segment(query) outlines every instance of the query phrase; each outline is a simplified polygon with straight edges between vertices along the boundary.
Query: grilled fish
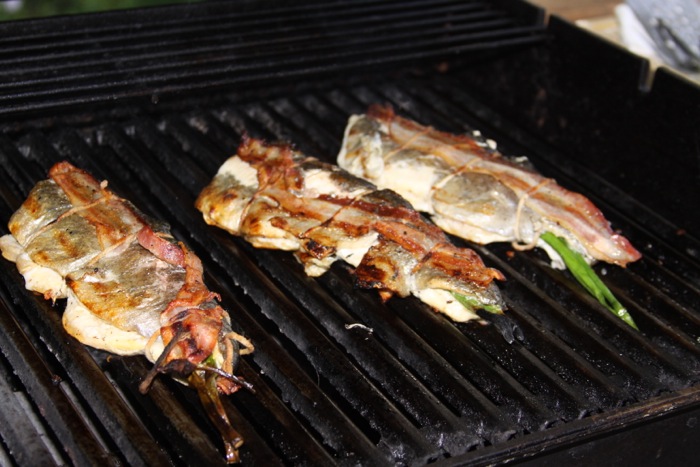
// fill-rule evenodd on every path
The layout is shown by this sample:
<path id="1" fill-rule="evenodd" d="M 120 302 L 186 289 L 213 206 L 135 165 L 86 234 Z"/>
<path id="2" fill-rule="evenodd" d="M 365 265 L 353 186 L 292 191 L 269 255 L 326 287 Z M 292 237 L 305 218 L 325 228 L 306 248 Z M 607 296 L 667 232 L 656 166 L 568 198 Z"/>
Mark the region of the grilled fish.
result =
<path id="1" fill-rule="evenodd" d="M 568 269 L 576 280 L 602 305 L 633 328 L 638 329 L 631 315 L 597 275 L 590 265 L 599 260 L 622 266 L 639 259 L 641 255 L 626 238 L 614 232 L 600 210 L 586 197 L 562 188 L 554 180 L 538 174 L 524 158 L 508 158 L 495 151 L 495 144 L 468 136 L 448 134 L 395 115 L 392 109 L 375 105 L 364 115 L 351 116 L 347 125 L 337 163 L 350 172 L 399 193 L 420 210 L 428 214 L 436 224 L 449 233 L 480 244 L 509 241 L 515 250 L 527 250 L 537 246 L 547 251 L 553 268 Z"/>
<path id="2" fill-rule="evenodd" d="M 449 233 L 482 244 L 505 241 L 512 242 L 518 250 L 540 246 L 550 254 L 555 266 L 563 267 L 559 257 L 540 237 L 544 231 L 566 239 L 570 248 L 584 256 L 589 263 L 598 260 L 622 266 L 639 259 L 641 255 L 625 237 L 614 232 L 600 210 L 583 195 L 566 190 L 550 178 L 544 177 L 522 162 L 507 158 L 469 136 L 445 133 L 396 115 L 391 108 L 374 105 L 365 115 L 350 116 L 338 160 L 339 166 L 382 187 L 391 189 L 402 195 L 419 210 L 428 214 L 435 223 Z"/>
<path id="3" fill-rule="evenodd" d="M 503 280 L 501 272 L 486 266 L 474 251 L 453 246 L 441 230 L 428 222 L 397 194 L 389 190 L 381 190 L 337 167 L 306 156 L 286 145 L 272 145 L 259 140 L 245 137 L 236 155 L 225 161 L 212 181 L 199 195 L 195 205 L 203 214 L 205 221 L 243 238 L 256 247 L 293 251 L 308 275 L 314 277 L 323 274 L 335 261 L 342 260 L 354 267 L 356 283 L 363 288 L 377 289 L 384 301 L 395 295 L 405 297 L 411 294 L 457 321 L 466 321 L 477 317 L 475 310 L 481 308 L 498 312 L 505 307 L 494 279 Z M 468 298 L 468 305 L 460 304 L 452 293 Z"/>
<path id="4" fill-rule="evenodd" d="M 148 219 L 127 201 L 107 189 L 107 182 L 99 183 L 90 175 L 67 162 L 60 162 L 49 170 L 49 179 L 38 182 L 9 222 L 10 234 L 0 237 L 0 248 L 5 258 L 16 263 L 28 289 L 40 293 L 49 300 L 68 299 L 62 321 L 66 331 L 84 344 L 120 355 L 144 355 L 156 364 L 139 388 L 145 393 L 157 373 L 166 373 L 197 388 L 210 416 L 224 438 L 227 460 L 236 462 L 242 439 L 231 427 L 217 393 L 230 394 L 248 384 L 234 375 L 233 361 L 239 341 L 250 346 L 247 340 L 232 331 L 229 314 L 218 305 L 218 295 L 208 290 L 202 281 L 202 261 L 183 244 L 175 242 L 165 225 Z"/>

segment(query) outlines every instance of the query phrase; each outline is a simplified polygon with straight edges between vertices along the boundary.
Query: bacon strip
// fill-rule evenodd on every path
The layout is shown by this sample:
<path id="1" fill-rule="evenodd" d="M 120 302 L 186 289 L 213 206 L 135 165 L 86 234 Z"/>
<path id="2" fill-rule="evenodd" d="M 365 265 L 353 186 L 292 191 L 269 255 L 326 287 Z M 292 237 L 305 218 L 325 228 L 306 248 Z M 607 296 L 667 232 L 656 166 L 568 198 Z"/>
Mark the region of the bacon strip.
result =
<path id="1" fill-rule="evenodd" d="M 217 303 L 221 296 L 208 290 L 203 281 L 203 269 L 200 259 L 184 246 L 180 245 L 184 254 L 184 266 L 186 271 L 185 282 L 175 298 L 161 314 L 161 335 L 166 346 L 174 339 L 180 336 L 177 346 L 172 349 L 166 358 L 165 363 L 174 360 L 186 360 L 195 365 L 201 362 L 212 354 L 214 347 L 218 344 L 226 312 Z"/>

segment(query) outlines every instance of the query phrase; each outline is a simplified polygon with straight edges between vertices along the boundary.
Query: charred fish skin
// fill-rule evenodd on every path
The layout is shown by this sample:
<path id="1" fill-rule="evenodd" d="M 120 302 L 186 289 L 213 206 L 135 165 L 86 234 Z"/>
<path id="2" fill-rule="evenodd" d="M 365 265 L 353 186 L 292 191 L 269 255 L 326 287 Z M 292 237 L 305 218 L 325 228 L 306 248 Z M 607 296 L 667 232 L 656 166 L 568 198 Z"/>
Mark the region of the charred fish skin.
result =
<path id="1" fill-rule="evenodd" d="M 340 166 L 383 187 L 392 189 L 403 195 L 421 210 L 429 214 L 435 223 L 449 233 L 482 244 L 503 241 L 514 242 L 519 248 L 546 247 L 538 237 L 546 230 L 566 239 L 570 247 L 591 261 L 599 260 L 622 266 L 639 259 L 641 255 L 626 238 L 614 232 L 600 210 L 582 195 L 566 190 L 551 179 L 545 178 L 529 167 L 505 157 L 496 151 L 490 151 L 471 136 L 448 134 L 395 115 L 391 108 L 374 105 L 365 114 L 350 116 L 338 160 Z"/>
<path id="2" fill-rule="evenodd" d="M 477 302 L 500 309 L 506 308 L 494 280 L 503 280 L 503 274 L 486 266 L 475 252 L 453 246 L 442 231 L 424 218 L 405 200 L 391 190 L 380 190 L 374 185 L 338 167 L 307 156 L 284 144 L 268 144 L 261 140 L 245 137 L 236 153 L 223 164 L 209 185 L 203 189 L 196 203 L 206 222 L 243 238 L 257 247 L 293 251 L 309 276 L 320 276 L 336 261 L 344 261 L 355 267 L 355 280 L 359 287 L 377 289 L 384 300 L 396 295 L 403 297 L 413 295 L 459 322 L 477 317 L 475 312 L 456 305 L 452 292 L 468 295 Z"/>
<path id="3" fill-rule="evenodd" d="M 236 462 L 242 439 L 230 424 L 219 399 L 219 393 L 230 394 L 249 385 L 234 375 L 234 363 L 238 356 L 252 351 L 252 345 L 244 338 L 233 332 L 229 315 L 219 304 L 220 297 L 204 285 L 202 263 L 194 253 L 172 237 L 166 224 L 152 221 L 89 174 L 64 161 L 53 166 L 49 172 L 49 179 L 38 182 L 19 209 L 11 216 L 8 226 L 11 233 L 0 238 L 0 248 L 5 258 L 16 263 L 28 289 L 43 294 L 46 299 L 68 298 L 62 321 L 67 332 L 85 345 L 122 355 L 144 355 L 156 363 L 139 388 L 145 393 L 157 374 L 166 373 L 197 388 L 211 420 L 222 433 L 228 462 Z M 237 343 L 245 345 L 241 352 Z"/>

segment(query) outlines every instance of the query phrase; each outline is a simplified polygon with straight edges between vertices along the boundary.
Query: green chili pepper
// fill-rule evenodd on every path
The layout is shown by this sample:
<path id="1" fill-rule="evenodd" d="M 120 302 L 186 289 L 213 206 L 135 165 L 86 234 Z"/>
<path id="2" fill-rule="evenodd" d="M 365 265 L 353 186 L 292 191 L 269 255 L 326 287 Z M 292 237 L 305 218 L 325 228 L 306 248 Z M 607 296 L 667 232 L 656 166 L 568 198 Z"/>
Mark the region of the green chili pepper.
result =
<path id="1" fill-rule="evenodd" d="M 503 310 L 499 306 L 480 303 L 476 298 L 466 296 L 453 291 L 450 292 L 457 300 L 460 303 L 466 308 L 472 311 L 478 309 L 482 309 L 490 313 L 497 314 L 503 314 Z"/>
<path id="2" fill-rule="evenodd" d="M 217 367 L 216 362 L 212 353 L 202 362 L 203 365 L 215 368 Z"/>
<path id="3" fill-rule="evenodd" d="M 562 258 L 566 266 L 578 282 L 592 295 L 602 304 L 614 314 L 636 330 L 638 329 L 631 316 L 626 309 L 616 298 L 591 267 L 580 254 L 570 249 L 566 242 L 566 240 L 549 232 L 544 232 L 540 238 L 550 245 Z"/>

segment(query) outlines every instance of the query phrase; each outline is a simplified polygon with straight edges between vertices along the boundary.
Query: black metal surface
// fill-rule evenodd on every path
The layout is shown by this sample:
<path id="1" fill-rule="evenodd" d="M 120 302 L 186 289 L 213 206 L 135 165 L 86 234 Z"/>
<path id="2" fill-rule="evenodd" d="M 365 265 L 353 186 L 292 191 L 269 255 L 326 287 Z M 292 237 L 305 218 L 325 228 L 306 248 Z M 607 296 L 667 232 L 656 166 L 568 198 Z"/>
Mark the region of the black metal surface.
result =
<path id="1" fill-rule="evenodd" d="M 280 465 L 489 464 L 550 456 L 560 461 L 606 459 L 630 426 L 649 447 L 676 439 L 673 453 L 663 449 L 662 460 L 689 461 L 694 452 L 679 448 L 677 440 L 697 438 L 700 367 L 700 290 L 697 231 L 690 228 L 674 243 L 673 210 L 651 208 L 638 200 L 642 194 L 633 167 L 625 173 L 636 182 L 621 187 L 609 182 L 616 159 L 589 161 L 587 147 L 567 145 L 567 138 L 585 139 L 588 129 L 576 124 L 551 138 L 549 114 L 541 125 L 531 103 L 542 99 L 527 80 L 517 87 L 517 76 L 533 76 L 540 70 L 557 75 L 544 89 L 552 110 L 567 107 L 557 97 L 562 88 L 576 90 L 605 133 L 618 114 L 605 111 L 605 96 L 595 95 L 562 68 L 552 67 L 573 30 L 559 23 L 549 31 L 549 42 L 523 49 L 508 47 L 473 64 L 469 54 L 447 59 L 453 50 L 442 44 L 422 68 L 410 59 L 401 71 L 367 70 L 388 52 L 366 43 L 371 60 L 339 65 L 334 71 L 355 69 L 356 78 L 326 80 L 327 72 L 298 68 L 304 82 L 297 85 L 285 71 L 265 63 L 282 82 L 268 88 L 250 81 L 244 89 L 197 77 L 196 67 L 179 72 L 181 89 L 155 78 L 171 57 L 160 59 L 145 87 L 139 87 L 131 72 L 95 83 L 89 91 L 62 70 L 24 103 L 12 85 L 7 88 L 0 139 L 0 211 L 3 224 L 53 163 L 65 158 L 93 173 L 144 211 L 173 225 L 173 232 L 203 259 L 210 289 L 220 292 L 237 330 L 255 342 L 256 352 L 243 360 L 241 374 L 256 386 L 257 394 L 239 393 L 225 399 L 226 411 L 247 442 L 240 453 L 245 464 Z M 340 264 L 318 279 L 307 278 L 290 253 L 259 250 L 204 224 L 192 202 L 247 131 L 253 136 L 291 141 L 311 155 L 333 161 L 347 117 L 376 102 L 392 104 L 401 114 L 452 132 L 478 128 L 509 153 L 526 155 L 547 175 L 590 197 L 645 255 L 627 269 L 598 265 L 597 270 L 633 315 L 642 332 L 632 330 L 583 293 L 568 275 L 551 270 L 541 252 L 511 253 L 508 244 L 476 247 L 487 263 L 502 270 L 508 278 L 502 288 L 518 338 L 509 343 L 497 325 L 455 324 L 413 299 L 395 299 L 383 304 L 374 292 L 354 290 L 348 269 Z M 139 395 L 137 385 L 150 366 L 143 358 L 120 358 L 87 349 L 66 335 L 59 322 L 63 304 L 52 305 L 26 291 L 13 263 L 0 263 L 0 340 L 4 398 L 3 417 L 26 413 L 32 423 L 0 427 L 4 457 L 8 464 L 216 465 L 223 462 L 219 440 L 190 388 L 159 378 L 148 396 Z M 151 10 L 128 28 L 122 21 L 137 18 L 134 12 L 28 23 L 27 36 L 12 24 L 3 40 L 18 47 L 23 37 L 32 51 L 47 49 L 45 57 L 81 62 L 91 52 L 69 44 L 84 33 L 149 40 L 167 35 L 171 28 L 189 28 L 203 42 L 227 5 L 216 3 L 199 7 Z M 242 3 L 225 18 L 240 29 L 243 19 L 263 20 L 281 38 L 297 25 L 273 20 L 291 12 L 274 4 Z M 361 2 L 353 12 L 354 24 L 389 22 L 402 4 Z M 480 2 L 446 2 L 441 8 L 491 8 Z M 664 78 L 654 100 L 680 91 Z M 336 36 L 349 50 L 359 46 L 349 30 Z M 335 19 L 311 3 L 300 9 L 306 14 Z M 159 102 L 140 105 L 137 96 L 161 95 Z M 679 82 L 690 103 L 699 95 Z M 643 100 L 647 95 L 634 88 L 628 98 Z M 629 152 L 637 151 L 635 139 L 625 137 Z M 438 74 L 432 58 L 446 60 Z M 660 426 L 668 436 L 649 437 Z M 5 66 L 5 73 L 30 76 Z M 661 119 L 676 119 L 659 108 Z M 572 48 L 566 63 L 576 63 Z M 415 18 L 417 32 L 425 22 Z M 221 42 L 213 31 L 211 44 Z"/>
<path id="2" fill-rule="evenodd" d="M 437 60 L 456 55 L 531 44 L 542 40 L 542 25 L 536 19 L 537 10 L 520 7 L 529 17 L 525 21 L 481 1 L 456 1 L 425 2 L 418 0 L 362 1 L 352 2 L 223 1 L 150 10 L 140 10 L 64 18 L 57 31 L 51 19 L 3 24 L 0 39 L 0 60 L 4 65 L 0 73 L 0 117 L 10 112 L 35 112 L 115 99 L 133 99 L 141 102 L 158 101 L 165 95 L 234 86 L 302 80 L 311 75 L 338 76 L 349 71 L 359 72 L 370 67 L 388 67 Z"/>

